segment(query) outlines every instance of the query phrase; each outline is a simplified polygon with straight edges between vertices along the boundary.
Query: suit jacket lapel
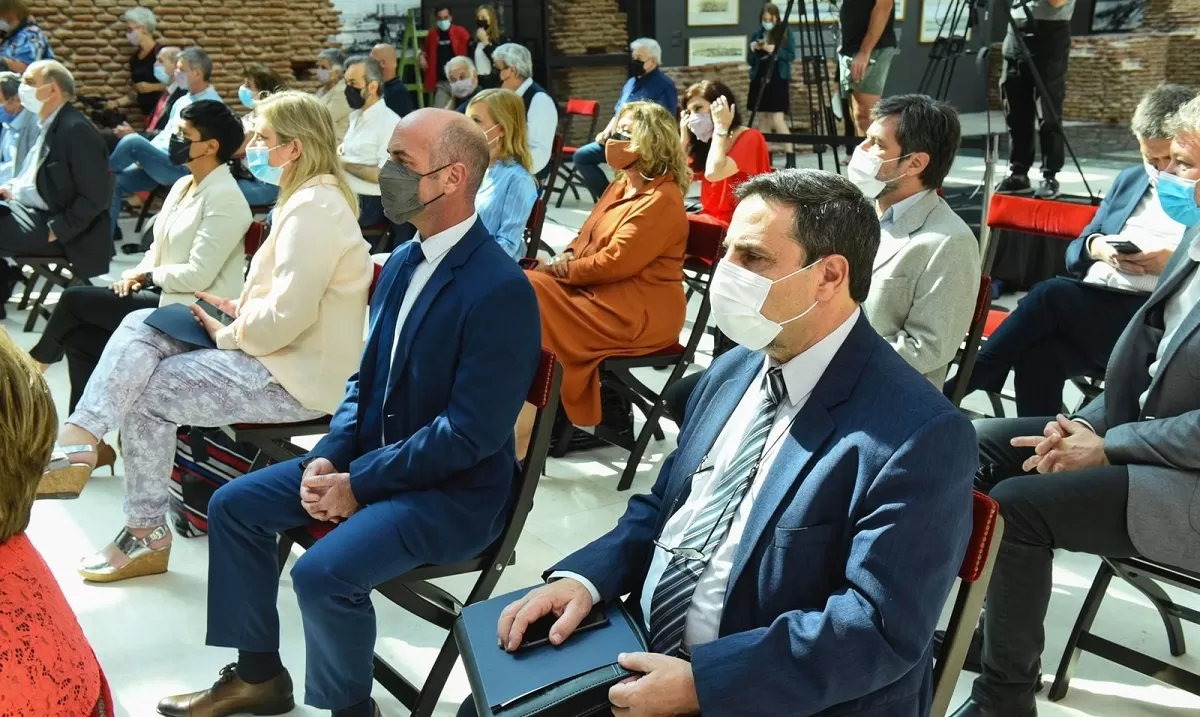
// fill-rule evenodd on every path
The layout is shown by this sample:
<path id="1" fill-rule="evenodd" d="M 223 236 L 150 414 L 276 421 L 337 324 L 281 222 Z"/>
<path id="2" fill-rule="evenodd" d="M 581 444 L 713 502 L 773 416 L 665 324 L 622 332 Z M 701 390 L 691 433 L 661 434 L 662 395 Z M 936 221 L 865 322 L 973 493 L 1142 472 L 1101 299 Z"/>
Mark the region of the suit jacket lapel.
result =
<path id="1" fill-rule="evenodd" d="M 896 241 L 882 242 L 873 263 L 873 271 L 877 271 L 893 259 L 906 246 L 907 242 L 902 241 L 921 228 L 936 205 L 939 198 L 934 192 L 929 192 L 908 209 L 898 219 L 893 220 L 889 233 Z"/>
<path id="2" fill-rule="evenodd" d="M 1179 348 L 1190 335 L 1200 327 L 1200 303 L 1193 306 L 1183 318 L 1179 326 L 1172 336 L 1166 348 L 1154 379 L 1148 388 L 1151 392 L 1166 373 L 1166 369 L 1174 357 Z M 1187 261 L 1182 263 L 1183 269 L 1175 272 L 1178 278 L 1175 284 L 1180 291 L 1183 287 L 1179 285 L 1186 279 L 1190 280 L 1199 269 L 1196 261 Z"/>
<path id="3" fill-rule="evenodd" d="M 1143 315 L 1147 314 L 1157 306 L 1166 302 L 1179 288 L 1186 276 L 1190 275 L 1190 269 L 1192 262 L 1189 256 L 1190 245 L 1200 237 L 1200 226 L 1186 229 L 1183 237 L 1164 270 L 1164 275 L 1160 279 L 1154 291 L 1143 308 Z"/>

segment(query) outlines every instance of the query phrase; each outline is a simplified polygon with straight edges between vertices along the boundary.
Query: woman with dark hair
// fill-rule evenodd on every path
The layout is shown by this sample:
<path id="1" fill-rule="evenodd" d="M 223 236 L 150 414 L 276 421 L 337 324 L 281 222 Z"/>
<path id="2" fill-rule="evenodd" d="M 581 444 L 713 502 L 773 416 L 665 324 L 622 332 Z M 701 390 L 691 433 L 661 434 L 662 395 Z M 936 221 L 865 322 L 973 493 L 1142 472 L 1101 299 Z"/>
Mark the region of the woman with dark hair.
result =
<path id="1" fill-rule="evenodd" d="M 743 126 L 742 113 L 731 90 L 725 84 L 705 80 L 693 85 L 686 90 L 680 125 L 682 142 L 692 170 L 701 182 L 701 213 L 689 216 L 689 222 L 703 221 L 727 227 L 736 205 L 735 187 L 755 175 L 769 171 L 771 167 L 769 151 L 763 135 L 757 130 Z"/>
<path id="2" fill-rule="evenodd" d="M 266 94 L 272 94 L 287 89 L 287 82 L 278 72 L 261 63 L 252 62 L 244 65 L 243 71 L 244 83 L 239 89 L 238 96 L 240 103 L 248 109 L 254 109 L 255 101 Z"/>
<path id="3" fill-rule="evenodd" d="M 228 162 L 243 140 L 242 125 L 234 114 L 222 102 L 203 100 L 183 108 L 179 133 L 171 139 L 169 152 L 172 163 L 185 164 L 191 173 L 174 183 L 155 222 L 153 242 L 138 266 L 124 272 L 121 279 L 110 287 L 78 286 L 64 290 L 41 338 L 29 353 L 43 370 L 66 357 L 71 386 L 69 406 L 73 412 L 110 336 L 130 312 L 175 303 L 191 303 L 199 290 L 220 296 L 235 296 L 242 292 L 244 257 L 243 238 L 251 222 L 250 210 L 229 170 Z M 98 464 L 111 466 L 116 454 L 106 444 L 99 445 Z"/>
<path id="4" fill-rule="evenodd" d="M 501 32 L 499 16 L 494 6 L 485 4 L 476 8 L 476 29 L 466 56 L 472 60 L 478 73 L 479 87 L 485 89 L 500 87 L 500 81 L 492 63 L 492 57 L 496 48 L 511 41 L 508 37 Z"/>
<path id="5" fill-rule="evenodd" d="M 757 109 L 761 124 L 769 134 L 789 134 L 790 130 L 785 117 L 790 111 L 790 83 L 792 64 L 796 57 L 795 37 L 782 21 L 780 10 L 776 4 L 769 2 L 764 5 L 760 18 L 761 27 L 751 35 L 749 59 L 751 84 L 746 110 L 751 111 Z M 772 72 L 769 59 L 772 53 L 777 53 L 777 59 Z M 761 103 L 755 107 L 761 95 Z"/>

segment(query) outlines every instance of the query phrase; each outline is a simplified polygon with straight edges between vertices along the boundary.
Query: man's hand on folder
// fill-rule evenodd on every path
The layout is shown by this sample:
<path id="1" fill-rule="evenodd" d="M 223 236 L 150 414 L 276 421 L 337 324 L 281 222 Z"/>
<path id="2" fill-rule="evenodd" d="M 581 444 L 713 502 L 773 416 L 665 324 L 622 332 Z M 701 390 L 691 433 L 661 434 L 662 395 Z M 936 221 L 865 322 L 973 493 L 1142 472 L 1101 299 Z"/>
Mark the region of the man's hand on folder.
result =
<path id="1" fill-rule="evenodd" d="M 611 687 L 609 691 L 609 697 L 614 717 L 668 717 L 701 714 L 691 664 L 681 659 L 659 654 L 641 652 L 621 654 L 618 658 L 618 663 L 627 670 L 639 674 Z"/>
<path id="2" fill-rule="evenodd" d="M 593 608 L 593 602 L 589 590 L 575 579 L 563 578 L 531 591 L 505 608 L 501 614 L 498 626 L 498 641 L 500 648 L 514 653 L 520 646 L 525 633 L 531 624 L 552 613 L 558 617 L 550 632 L 550 643 L 559 646 L 571 635 Z"/>

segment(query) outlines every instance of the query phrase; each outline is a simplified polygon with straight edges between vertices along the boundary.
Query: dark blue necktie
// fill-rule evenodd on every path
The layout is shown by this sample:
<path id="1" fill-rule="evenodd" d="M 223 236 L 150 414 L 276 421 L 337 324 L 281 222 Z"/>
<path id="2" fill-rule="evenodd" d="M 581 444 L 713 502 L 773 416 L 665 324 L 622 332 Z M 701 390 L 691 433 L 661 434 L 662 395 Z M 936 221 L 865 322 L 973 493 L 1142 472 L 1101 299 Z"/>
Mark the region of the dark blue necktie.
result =
<path id="1" fill-rule="evenodd" d="M 384 386 L 390 386 L 390 370 L 396 338 L 398 315 L 415 270 L 425 259 L 420 242 L 413 240 L 408 242 L 397 251 L 403 253 L 403 262 L 392 285 L 386 303 L 380 308 L 381 314 L 377 331 L 376 376 L 385 380 Z"/>

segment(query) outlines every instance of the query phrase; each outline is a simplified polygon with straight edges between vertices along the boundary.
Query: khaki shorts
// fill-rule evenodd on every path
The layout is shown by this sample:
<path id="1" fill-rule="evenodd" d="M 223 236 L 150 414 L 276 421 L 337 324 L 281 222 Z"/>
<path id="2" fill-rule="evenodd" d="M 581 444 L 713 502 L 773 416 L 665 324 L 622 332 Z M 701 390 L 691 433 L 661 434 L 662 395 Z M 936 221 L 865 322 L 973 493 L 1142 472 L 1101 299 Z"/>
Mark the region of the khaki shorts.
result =
<path id="1" fill-rule="evenodd" d="M 853 58 L 839 53 L 839 79 L 842 96 L 846 98 L 852 91 L 871 95 L 882 96 L 884 88 L 892 60 L 900 51 L 896 48 L 881 48 L 872 51 L 870 64 L 862 80 L 856 83 L 851 81 L 851 69 Z"/>

